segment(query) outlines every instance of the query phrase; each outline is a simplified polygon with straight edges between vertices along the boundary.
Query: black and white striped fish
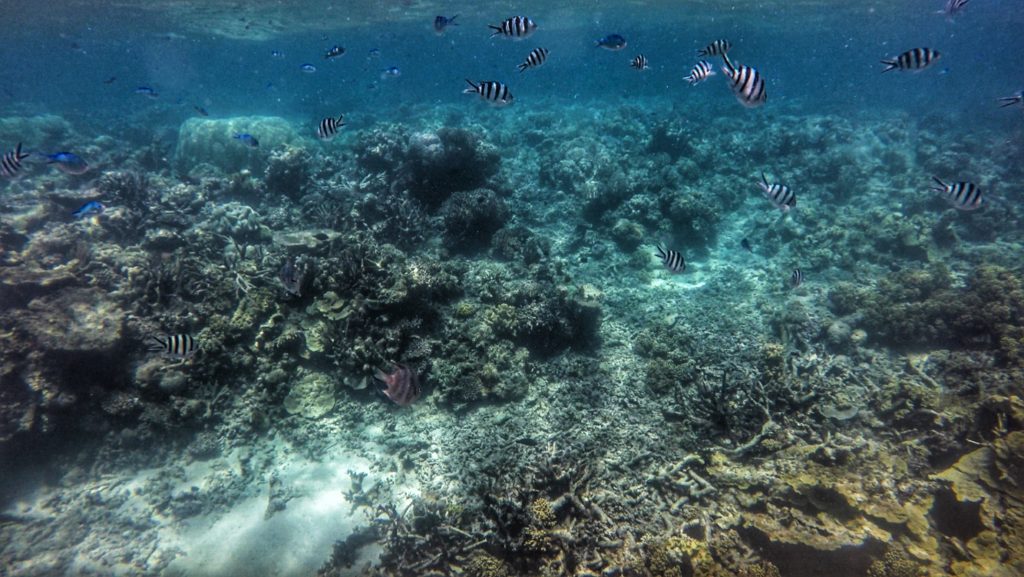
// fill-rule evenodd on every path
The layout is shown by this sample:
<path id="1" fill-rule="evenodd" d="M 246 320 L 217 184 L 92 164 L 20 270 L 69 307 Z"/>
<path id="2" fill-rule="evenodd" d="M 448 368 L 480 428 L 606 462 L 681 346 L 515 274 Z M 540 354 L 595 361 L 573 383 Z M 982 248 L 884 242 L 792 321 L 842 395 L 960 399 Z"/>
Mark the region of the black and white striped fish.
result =
<path id="1" fill-rule="evenodd" d="M 943 10 L 938 12 L 944 14 L 949 19 L 950 19 L 962 10 L 963 10 L 970 0 L 947 0 L 946 4 Z"/>
<path id="2" fill-rule="evenodd" d="M 151 337 L 157 344 L 150 347 L 150 352 L 160 352 L 169 356 L 181 358 L 186 358 L 190 357 L 196 353 L 198 349 L 198 345 L 193 337 L 187 334 L 174 334 L 176 335 L 156 336 Z"/>
<path id="3" fill-rule="evenodd" d="M 543 65 L 549 53 L 548 49 L 542 47 L 538 47 L 531 51 L 524 62 L 518 65 L 519 72 L 522 72 L 529 68 L 534 68 Z"/>
<path id="4" fill-rule="evenodd" d="M 697 52 L 698 56 L 725 56 L 731 47 L 731 42 L 725 39 L 717 39 L 702 49 Z"/>
<path id="5" fill-rule="evenodd" d="M 795 193 L 787 186 L 783 184 L 773 183 L 768 182 L 762 171 L 762 182 L 757 183 L 762 190 L 764 196 L 770 200 L 775 206 L 785 213 L 796 206 L 797 199 Z"/>
<path id="6" fill-rule="evenodd" d="M 638 54 L 631 62 L 631 67 L 635 68 L 641 71 L 645 70 L 649 68 L 648 63 L 648 59 L 642 54 Z"/>
<path id="7" fill-rule="evenodd" d="M 985 200 L 981 190 L 976 184 L 969 182 L 952 182 L 947 184 L 935 176 L 932 177 L 938 186 L 931 187 L 933 191 L 939 194 L 957 210 L 968 211 L 972 211 L 980 208 L 985 204 Z"/>
<path id="8" fill-rule="evenodd" d="M 493 81 L 482 81 L 476 84 L 467 79 L 465 81 L 471 86 L 463 90 L 463 93 L 470 94 L 477 94 L 484 100 L 497 106 L 504 106 L 512 103 L 513 97 L 507 86 L 501 82 Z"/>
<path id="9" fill-rule="evenodd" d="M 7 177 L 13 177 L 22 167 L 21 161 L 29 157 L 31 155 L 22 152 L 22 143 L 19 142 L 14 150 L 6 152 L 0 159 L 0 175 Z"/>
<path id="10" fill-rule="evenodd" d="M 804 279 L 804 274 L 800 268 L 795 268 L 792 272 L 790 276 L 790 287 L 794 289 L 798 287 L 803 283 Z"/>
<path id="11" fill-rule="evenodd" d="M 344 116 L 340 114 L 338 118 L 328 117 L 323 118 L 319 123 L 317 129 L 317 137 L 323 140 L 331 140 L 345 124 L 343 121 Z"/>
<path id="12" fill-rule="evenodd" d="M 506 20 L 499 25 L 487 25 L 494 30 L 492 37 L 500 35 L 518 40 L 528 37 L 535 31 L 537 27 L 536 23 L 529 18 L 524 16 L 515 16 Z"/>
<path id="13" fill-rule="evenodd" d="M 754 68 L 744 65 L 733 65 L 726 57 L 725 65 L 721 68 L 731 81 L 730 85 L 738 101 L 745 107 L 754 108 L 762 105 L 766 102 L 767 96 L 764 77 Z"/>
<path id="14" fill-rule="evenodd" d="M 899 55 L 894 59 L 880 61 L 887 66 L 882 72 L 886 72 L 897 69 L 902 70 L 922 70 L 934 63 L 941 57 L 941 53 L 935 50 L 925 47 L 919 47 L 907 51 Z"/>
<path id="15" fill-rule="evenodd" d="M 710 76 L 715 74 L 712 65 L 708 62 L 702 60 L 695 65 L 691 71 L 689 76 L 685 78 L 691 85 L 695 85 L 705 80 Z"/>
<path id="16" fill-rule="evenodd" d="M 655 255 L 660 258 L 667 269 L 673 273 L 680 273 L 686 270 L 686 264 L 683 256 L 677 251 L 664 249 L 661 245 L 656 246 L 658 253 Z"/>

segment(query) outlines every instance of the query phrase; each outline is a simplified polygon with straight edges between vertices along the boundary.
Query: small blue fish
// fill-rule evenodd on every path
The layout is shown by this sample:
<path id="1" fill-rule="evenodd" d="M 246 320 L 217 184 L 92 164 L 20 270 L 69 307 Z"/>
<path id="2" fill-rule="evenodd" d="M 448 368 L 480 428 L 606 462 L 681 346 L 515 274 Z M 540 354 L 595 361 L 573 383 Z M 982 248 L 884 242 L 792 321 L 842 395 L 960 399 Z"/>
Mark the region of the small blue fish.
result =
<path id="1" fill-rule="evenodd" d="M 146 86 L 140 86 L 135 89 L 135 94 L 145 95 L 150 98 L 157 98 L 159 95 L 155 90 L 150 87 Z"/>
<path id="2" fill-rule="evenodd" d="M 453 21 L 459 16 L 457 14 L 449 18 L 441 15 L 436 16 L 434 23 L 434 30 L 437 35 L 443 35 L 446 29 L 450 25 L 459 25 Z"/>
<path id="3" fill-rule="evenodd" d="M 401 71 L 397 66 L 393 66 L 388 68 L 381 71 L 381 78 L 384 79 L 389 78 L 393 78 L 401 76 Z"/>
<path id="4" fill-rule="evenodd" d="M 278 50 L 272 50 L 271 53 L 271 57 L 279 59 L 284 58 L 284 53 Z"/>
<path id="5" fill-rule="evenodd" d="M 204 117 L 208 117 L 209 115 L 208 111 L 203 107 L 202 106 L 194 105 L 193 108 L 197 114 Z"/>
<path id="6" fill-rule="evenodd" d="M 72 213 L 72 216 L 76 218 L 83 218 L 89 216 L 102 214 L 106 207 L 98 201 L 94 200 L 86 203 Z"/>
<path id="7" fill-rule="evenodd" d="M 622 50 L 627 46 L 627 42 L 625 38 L 618 34 L 613 34 L 606 36 L 595 42 L 595 46 L 597 46 L 608 50 L 615 51 Z"/>
<path id="8" fill-rule="evenodd" d="M 308 73 L 315 73 L 317 70 L 315 66 L 311 64 L 307 63 L 300 65 L 300 68 L 303 72 Z"/>
<path id="9" fill-rule="evenodd" d="M 259 147 L 259 142 L 255 137 L 250 134 L 246 133 L 238 133 L 233 136 L 233 138 L 237 139 L 247 146 L 254 148 Z"/>
<path id="10" fill-rule="evenodd" d="M 44 155 L 47 159 L 47 164 L 54 164 L 60 170 L 68 174 L 79 175 L 84 173 L 89 170 L 89 165 L 79 156 L 70 152 L 58 152 L 53 154 Z"/>
<path id="11" fill-rule="evenodd" d="M 376 48 L 372 48 L 368 51 L 367 58 L 370 59 L 375 59 L 380 57 L 381 53 L 380 49 Z"/>

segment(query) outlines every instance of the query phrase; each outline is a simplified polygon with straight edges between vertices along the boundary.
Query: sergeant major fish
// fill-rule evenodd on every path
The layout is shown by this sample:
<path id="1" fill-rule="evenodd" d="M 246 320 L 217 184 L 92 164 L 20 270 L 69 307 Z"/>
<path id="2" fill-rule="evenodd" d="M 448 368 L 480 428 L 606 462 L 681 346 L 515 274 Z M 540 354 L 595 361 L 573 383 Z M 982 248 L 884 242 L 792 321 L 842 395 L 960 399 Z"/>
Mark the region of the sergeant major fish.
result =
<path id="1" fill-rule="evenodd" d="M 193 356 L 198 350 L 198 346 L 195 340 L 191 335 L 185 334 L 174 334 L 176 335 L 156 336 L 150 336 L 157 344 L 151 345 L 148 350 L 151 352 L 160 352 L 168 356 L 184 359 Z"/>
<path id="2" fill-rule="evenodd" d="M 649 69 L 648 60 L 643 54 L 639 54 L 632 60 L 630 65 L 634 68 L 641 71 Z"/>
<path id="3" fill-rule="evenodd" d="M 31 155 L 22 152 L 22 143 L 19 142 L 14 151 L 7 151 L 0 159 L 0 175 L 7 177 L 13 177 L 22 167 L 22 161 Z"/>
<path id="4" fill-rule="evenodd" d="M 484 100 L 496 106 L 504 106 L 512 103 L 513 97 L 506 85 L 500 82 L 492 81 L 482 81 L 475 85 L 471 80 L 465 79 L 470 86 L 462 91 L 466 94 L 477 94 Z"/>
<path id="5" fill-rule="evenodd" d="M 702 60 L 695 65 L 691 71 L 689 76 L 685 78 L 692 86 L 700 83 L 705 80 L 710 76 L 715 74 L 711 64 L 709 62 Z"/>
<path id="6" fill-rule="evenodd" d="M 790 287 L 794 289 L 798 287 L 803 283 L 804 279 L 804 274 L 800 268 L 795 268 L 792 272 L 790 276 Z"/>
<path id="7" fill-rule="evenodd" d="M 922 70 L 935 63 L 941 57 L 941 53 L 935 50 L 925 47 L 919 47 L 907 51 L 897 56 L 895 59 L 884 60 L 880 61 L 887 66 L 882 72 L 887 72 L 891 70 L 910 70 L 917 71 Z"/>
<path id="8" fill-rule="evenodd" d="M 542 47 L 538 47 L 531 51 L 524 62 L 518 65 L 519 72 L 522 72 L 529 68 L 534 68 L 543 65 L 549 53 L 548 49 Z"/>
<path id="9" fill-rule="evenodd" d="M 766 102 L 767 96 L 764 78 L 755 68 L 740 64 L 735 66 L 726 58 L 722 70 L 731 81 L 731 87 L 738 101 L 747 108 L 754 108 L 762 105 Z"/>
<path id="10" fill-rule="evenodd" d="M 537 29 L 537 24 L 529 18 L 524 16 L 514 16 L 506 20 L 499 25 L 487 25 L 494 31 L 490 37 L 503 36 L 517 40 L 520 40 L 529 37 Z"/>
<path id="11" fill-rule="evenodd" d="M 665 249 L 660 245 L 656 245 L 657 253 L 656 255 L 661 259 L 665 267 L 672 273 L 680 273 L 685 271 L 686 267 L 685 259 L 678 251 Z"/>
<path id="12" fill-rule="evenodd" d="M 952 182 L 947 184 L 938 178 L 933 176 L 933 178 L 937 186 L 932 187 L 932 191 L 938 193 L 952 206 L 957 210 L 968 211 L 972 211 L 982 207 L 986 203 L 979 186 L 970 182 Z"/>
<path id="13" fill-rule="evenodd" d="M 731 47 L 731 42 L 725 39 L 717 39 L 708 44 L 707 46 L 697 51 L 697 56 L 725 56 Z"/>
<path id="14" fill-rule="evenodd" d="M 783 184 L 773 183 L 768 182 L 762 171 L 762 181 L 757 185 L 762 189 L 763 195 L 785 214 L 787 212 L 796 206 L 796 195 L 789 187 Z"/>
<path id="15" fill-rule="evenodd" d="M 317 137 L 323 140 L 331 140 L 345 124 L 343 121 L 344 115 L 340 115 L 336 118 L 330 117 L 323 118 L 318 125 L 317 130 Z"/>

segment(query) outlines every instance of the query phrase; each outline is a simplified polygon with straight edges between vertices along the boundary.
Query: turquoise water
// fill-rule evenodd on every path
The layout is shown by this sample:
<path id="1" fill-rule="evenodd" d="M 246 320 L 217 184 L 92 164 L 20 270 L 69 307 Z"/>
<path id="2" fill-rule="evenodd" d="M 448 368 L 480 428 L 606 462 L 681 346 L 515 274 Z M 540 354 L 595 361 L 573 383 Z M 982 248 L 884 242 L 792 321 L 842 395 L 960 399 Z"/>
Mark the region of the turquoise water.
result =
<path id="1" fill-rule="evenodd" d="M 1024 434 L 1024 289 L 1022 208 L 1024 12 L 1018 0 L 974 0 L 948 18 L 941 2 L 699 2 L 469 3 L 189 2 L 160 1 L 5 5 L 0 111 L 0 441 L 0 566 L 4 575 L 731 576 L 1012 576 L 1024 573 L 1021 518 Z M 767 102 L 748 109 L 732 94 L 720 56 L 707 56 L 717 73 L 694 87 L 685 81 L 702 47 L 727 38 L 731 64 L 754 67 L 766 82 Z M 884 71 L 883 61 L 924 46 L 942 54 L 924 70 Z M 464 91 L 467 80 L 504 82 L 515 101 L 498 107 Z M 517 14 L 533 18 L 538 29 L 526 39 L 492 38 L 489 27 Z M 516 67 L 539 46 L 551 51 L 543 65 L 519 73 Z M 344 124 L 330 140 L 317 137 L 321 121 L 342 116 Z M 613 32 L 628 40 L 621 52 L 594 46 Z M 457 15 L 456 24 L 435 34 L 434 17 Z M 629 66 L 642 53 L 648 70 Z"/>

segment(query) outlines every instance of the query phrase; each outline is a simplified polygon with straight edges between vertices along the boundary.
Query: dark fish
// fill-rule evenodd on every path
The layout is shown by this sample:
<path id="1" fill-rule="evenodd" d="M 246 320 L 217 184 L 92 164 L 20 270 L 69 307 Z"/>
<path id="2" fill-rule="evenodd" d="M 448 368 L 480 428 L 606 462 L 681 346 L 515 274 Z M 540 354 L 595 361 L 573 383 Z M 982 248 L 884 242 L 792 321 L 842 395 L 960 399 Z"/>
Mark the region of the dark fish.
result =
<path id="1" fill-rule="evenodd" d="M 750 243 L 748 239 L 744 237 L 741 241 L 741 247 L 748 252 L 752 252 L 752 248 Z"/>
<path id="2" fill-rule="evenodd" d="M 763 192 L 764 196 L 769 199 L 772 203 L 784 213 L 795 207 L 797 202 L 795 193 L 787 186 L 782 184 L 768 182 L 762 171 L 762 182 L 758 183 Z"/>
<path id="3" fill-rule="evenodd" d="M 932 179 L 936 182 L 937 186 L 932 187 L 932 191 L 938 193 L 957 210 L 968 211 L 972 211 L 980 208 L 986 203 L 980 188 L 976 184 L 969 182 L 958 182 L 946 183 L 933 175 Z"/>
<path id="4" fill-rule="evenodd" d="M 289 257 L 282 266 L 279 272 L 279 279 L 286 292 L 293 296 L 300 297 L 305 276 L 306 270 L 300 263 L 296 263 L 295 259 Z"/>
<path id="5" fill-rule="evenodd" d="M 197 344 L 193 337 L 187 334 L 175 334 L 177 335 L 155 336 L 150 337 L 159 344 L 153 345 L 149 348 L 149 352 L 160 352 L 172 357 L 187 358 L 195 354 L 198 349 Z"/>
<path id="6" fill-rule="evenodd" d="M 1020 103 L 1024 103 L 1024 89 L 1011 96 L 1007 97 L 1000 97 L 999 100 L 1002 104 L 999 107 L 1007 107 L 1016 104 Z"/>
<path id="7" fill-rule="evenodd" d="M 145 95 L 150 98 L 157 98 L 159 95 L 155 90 L 150 87 L 144 86 L 140 86 L 135 89 L 135 94 Z"/>
<path id="8" fill-rule="evenodd" d="M 750 108 L 761 106 L 766 102 L 767 96 L 764 79 L 755 68 L 743 65 L 733 65 L 727 60 L 722 69 L 731 81 L 731 87 L 738 101 L 744 106 Z"/>
<path id="9" fill-rule="evenodd" d="M 595 42 L 595 46 L 597 46 L 608 50 L 615 51 L 622 50 L 627 46 L 627 42 L 625 38 L 618 34 L 611 34 L 600 39 Z"/>
<path id="10" fill-rule="evenodd" d="M 534 68 L 543 65 L 546 59 L 549 54 L 549 50 L 545 48 L 539 47 L 531 51 L 524 62 L 518 65 L 519 72 L 522 72 L 529 68 Z"/>
<path id="11" fill-rule="evenodd" d="M 82 158 L 75 154 L 70 152 L 58 152 L 53 154 L 45 155 L 48 164 L 53 164 L 60 170 L 68 174 L 79 175 L 84 173 L 89 170 L 89 165 Z"/>
<path id="12" fill-rule="evenodd" d="M 75 218 L 83 218 L 89 216 L 102 214 L 106 208 L 103 204 L 98 201 L 93 200 L 85 203 L 71 214 Z"/>
<path id="13" fill-rule="evenodd" d="M 691 85 L 695 85 L 705 80 L 710 76 L 715 74 L 711 64 L 708 62 L 702 60 L 695 65 L 691 71 L 689 76 L 685 78 Z"/>
<path id="14" fill-rule="evenodd" d="M 307 63 L 300 65 L 300 70 L 304 71 L 303 72 L 311 74 L 316 72 L 317 70 L 315 66 L 311 64 Z"/>
<path id="15" fill-rule="evenodd" d="M 484 100 L 497 106 L 504 106 L 512 103 L 513 97 L 508 88 L 505 84 L 494 81 L 481 81 L 478 85 L 467 79 L 465 81 L 471 86 L 462 91 L 466 94 L 477 94 Z"/>
<path id="16" fill-rule="evenodd" d="M 725 39 L 717 39 L 712 42 L 702 49 L 697 50 L 698 56 L 725 56 L 731 47 L 731 42 Z"/>
<path id="17" fill-rule="evenodd" d="M 240 133 L 232 136 L 247 146 L 254 148 L 259 147 L 259 142 L 255 137 L 250 134 L 246 133 Z"/>
<path id="18" fill-rule="evenodd" d="M 329 117 L 323 118 L 318 125 L 317 130 L 317 137 L 323 140 L 330 140 L 336 135 L 340 128 L 344 126 L 343 115 L 339 115 L 337 118 Z"/>
<path id="19" fill-rule="evenodd" d="M 492 37 L 500 35 L 518 40 L 528 37 L 535 31 L 537 27 L 536 23 L 529 18 L 524 16 L 514 16 L 506 20 L 499 25 L 487 25 L 494 30 Z"/>
<path id="20" fill-rule="evenodd" d="M 804 279 L 804 274 L 800 268 L 795 268 L 792 272 L 790 276 L 790 287 L 794 289 L 798 287 L 803 283 Z"/>
<path id="21" fill-rule="evenodd" d="M 667 269 L 673 273 L 680 273 L 686 270 L 686 264 L 683 256 L 677 251 L 665 249 L 659 245 L 656 246 L 658 253 L 655 255 L 660 258 Z"/>
<path id="22" fill-rule="evenodd" d="M 193 106 L 193 108 L 197 114 L 204 117 L 208 117 L 209 115 L 208 111 L 203 107 L 196 105 L 197 106 Z"/>
<path id="23" fill-rule="evenodd" d="M 453 21 L 459 16 L 457 14 L 449 18 L 441 15 L 435 17 L 433 25 L 435 33 L 439 35 L 443 34 L 448 26 L 453 25 L 459 25 Z"/>
<path id="24" fill-rule="evenodd" d="M 635 68 L 641 71 L 649 69 L 648 63 L 648 59 L 642 54 L 638 54 L 631 62 L 631 67 Z"/>
<path id="25" fill-rule="evenodd" d="M 387 386 L 383 391 L 388 398 L 400 406 L 407 406 L 419 398 L 421 391 L 418 377 L 415 371 L 403 365 L 395 363 L 391 373 L 385 373 L 379 369 L 374 377 Z"/>
<path id="26" fill-rule="evenodd" d="M 880 61 L 887 66 L 882 73 L 897 69 L 902 70 L 923 70 L 935 62 L 941 57 L 941 53 L 926 47 L 922 47 L 909 50 L 890 60 L 884 60 Z"/>
<path id="27" fill-rule="evenodd" d="M 112 76 L 103 81 L 104 84 L 112 84 L 115 80 L 116 82 L 116 76 Z"/>
<path id="28" fill-rule="evenodd" d="M 14 151 L 9 151 L 0 158 L 0 175 L 7 177 L 13 177 L 22 167 L 21 161 L 29 157 L 31 155 L 22 152 L 22 143 L 19 142 Z"/>
<path id="29" fill-rule="evenodd" d="M 324 54 L 324 60 L 329 59 L 341 56 L 346 52 L 345 48 L 337 45 L 335 45 L 329 50 Z"/>

